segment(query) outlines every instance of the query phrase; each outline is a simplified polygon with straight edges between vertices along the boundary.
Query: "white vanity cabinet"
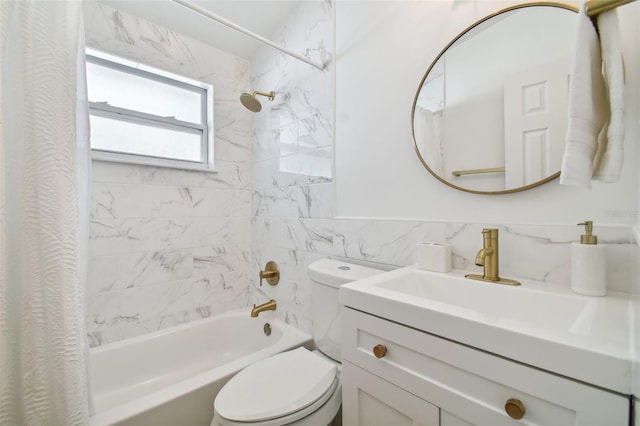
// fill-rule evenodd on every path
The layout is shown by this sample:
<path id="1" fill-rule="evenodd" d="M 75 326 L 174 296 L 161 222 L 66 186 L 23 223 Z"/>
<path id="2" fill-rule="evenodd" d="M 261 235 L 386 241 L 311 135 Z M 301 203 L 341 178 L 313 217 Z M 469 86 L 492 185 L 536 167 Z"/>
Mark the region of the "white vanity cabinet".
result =
<path id="1" fill-rule="evenodd" d="M 379 377 L 346 361 L 343 364 L 343 377 L 348 377 L 349 381 L 343 382 L 343 425 L 379 425 L 408 426 L 438 426 L 440 416 L 438 407 Z M 344 407 L 349 407 L 348 412 Z"/>
<path id="2" fill-rule="evenodd" d="M 591 425 L 628 426 L 629 401 L 625 396 L 566 378 L 371 315 L 346 307 L 342 312 L 343 330 L 343 423 L 348 426 L 403 425 L 513 425 L 518 423 L 532 425 Z M 512 419 L 505 406 L 515 418 L 522 414 L 521 420 Z"/>

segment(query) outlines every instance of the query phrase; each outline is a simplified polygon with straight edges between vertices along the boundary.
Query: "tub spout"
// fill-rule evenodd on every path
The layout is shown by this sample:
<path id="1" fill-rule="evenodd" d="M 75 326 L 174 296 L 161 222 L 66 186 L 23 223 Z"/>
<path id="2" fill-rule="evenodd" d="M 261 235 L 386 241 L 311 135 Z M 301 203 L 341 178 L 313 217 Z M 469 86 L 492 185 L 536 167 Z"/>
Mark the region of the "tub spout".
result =
<path id="1" fill-rule="evenodd" d="M 273 298 L 271 300 L 267 302 L 257 306 L 254 303 L 251 313 L 251 317 L 258 317 L 258 315 L 262 312 L 269 310 L 271 310 L 275 311 L 276 309 L 276 302 Z"/>

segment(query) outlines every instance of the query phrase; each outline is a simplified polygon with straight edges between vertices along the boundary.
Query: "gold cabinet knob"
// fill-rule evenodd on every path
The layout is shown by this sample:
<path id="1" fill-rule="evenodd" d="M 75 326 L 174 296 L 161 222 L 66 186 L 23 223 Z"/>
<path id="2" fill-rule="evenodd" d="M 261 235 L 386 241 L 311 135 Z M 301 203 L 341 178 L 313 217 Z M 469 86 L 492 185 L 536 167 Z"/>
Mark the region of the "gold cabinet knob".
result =
<path id="1" fill-rule="evenodd" d="M 382 358 L 386 355 L 387 351 L 387 350 L 386 346 L 379 344 L 375 346 L 374 345 L 373 352 L 376 358 Z"/>
<path id="2" fill-rule="evenodd" d="M 520 400 L 516 399 L 508 399 L 505 405 L 505 410 L 510 417 L 514 419 L 522 419 L 525 413 L 525 408 L 523 404 Z"/>

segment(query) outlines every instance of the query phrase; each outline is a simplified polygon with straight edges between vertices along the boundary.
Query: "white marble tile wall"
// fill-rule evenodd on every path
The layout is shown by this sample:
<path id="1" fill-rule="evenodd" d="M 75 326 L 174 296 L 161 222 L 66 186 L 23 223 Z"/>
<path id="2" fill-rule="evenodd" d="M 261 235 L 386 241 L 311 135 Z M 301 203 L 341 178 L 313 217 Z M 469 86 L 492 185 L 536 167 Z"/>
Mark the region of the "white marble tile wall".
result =
<path id="1" fill-rule="evenodd" d="M 257 277 L 259 271 L 269 259 L 276 261 L 281 269 L 281 281 L 275 288 L 265 284 L 260 287 L 256 278 L 250 281 L 251 301 L 258 304 L 275 297 L 278 304 L 278 313 L 288 322 L 306 331 L 311 331 L 309 283 L 306 277 L 306 267 L 310 262 L 333 252 L 333 188 L 332 177 L 333 113 L 332 60 L 333 40 L 332 1 L 304 1 L 270 38 L 280 44 L 328 66 L 321 71 L 269 48 L 262 48 L 251 63 L 251 83 L 253 90 L 276 91 L 276 98 L 271 102 L 261 99 L 263 111 L 255 115 L 252 134 L 252 250 L 251 277 Z"/>
<path id="2" fill-rule="evenodd" d="M 331 170 L 332 106 L 325 96 L 333 91 L 329 74 L 311 68 L 264 48 L 251 64 L 253 90 L 275 90 L 277 94 L 273 103 L 262 102 L 266 108 L 255 118 L 252 134 L 252 254 L 251 275 L 257 277 L 259 269 L 269 260 L 275 260 L 281 267 L 281 282 L 275 287 L 257 285 L 257 279 L 250 284 L 250 298 L 253 303 L 262 303 L 272 298 L 276 299 L 281 317 L 310 333 L 311 329 L 309 281 L 306 268 L 309 263 L 321 257 L 332 256 L 385 268 L 409 265 L 415 263 L 415 249 L 418 242 L 446 242 L 453 246 L 453 268 L 480 271 L 474 264 L 475 255 L 482 245 L 481 229 L 485 227 L 496 227 L 500 229 L 501 275 L 533 279 L 548 282 L 568 283 L 570 270 L 570 243 L 578 240 L 582 229 L 577 226 L 503 225 L 499 224 L 347 219 L 333 218 L 334 189 L 330 173 L 316 170 Z M 303 51 L 304 46 L 332 46 L 331 2 L 306 2 L 274 38 L 284 45 Z M 628 227 L 601 227 L 595 224 L 600 243 L 608 244 L 608 274 L 612 290 L 629 291 L 636 250 Z M 333 67 L 328 51 L 317 56 Z M 304 125 L 310 117 L 317 117 L 316 125 Z M 320 152 L 317 163 L 308 159 Z M 327 166 L 321 165 L 325 158 Z"/>
<path id="3" fill-rule="evenodd" d="M 343 219 L 317 219 L 277 217 L 254 217 L 252 224 L 252 248 L 255 259 L 285 262 L 282 274 L 283 280 L 277 288 L 262 288 L 252 294 L 252 301 L 257 304 L 274 297 L 278 302 L 281 297 L 287 303 L 298 303 L 297 307 L 281 304 L 283 318 L 301 327 L 310 324 L 307 274 L 306 267 L 310 261 L 329 256 L 352 260 L 383 268 L 412 265 L 415 261 L 415 250 L 418 242 L 436 242 L 452 244 L 453 268 L 481 272 L 481 268 L 474 265 L 475 255 L 482 246 L 481 230 L 485 227 L 497 227 L 500 233 L 500 270 L 502 276 L 523 278 L 569 285 L 570 271 L 570 243 L 579 239 L 580 230 L 571 226 L 559 226 L 480 224 L 467 224 L 436 222 Z M 619 226 L 596 228 L 600 244 L 607 244 L 607 259 L 609 291 L 631 291 L 637 250 L 628 228 Z"/>
<path id="4" fill-rule="evenodd" d="M 173 72 L 213 84 L 216 173 L 212 173 L 101 162 L 93 162 L 89 263 L 89 287 L 87 293 L 87 326 L 92 345 L 99 345 L 244 306 L 248 303 L 248 270 L 250 251 L 251 192 L 250 187 L 250 116 L 238 101 L 239 94 L 249 86 L 249 65 L 247 61 L 98 3 L 86 2 L 84 6 L 87 45 Z"/>
<path id="5" fill-rule="evenodd" d="M 331 1 L 305 1 L 272 38 L 279 43 L 329 65 L 322 72 L 266 47 L 260 51 L 250 66 L 241 60 L 219 52 L 202 52 L 210 48 L 102 6 L 86 5 L 87 37 L 91 45 L 215 84 L 217 174 L 102 163 L 95 163 L 88 322 L 94 345 L 108 342 L 246 305 L 248 300 L 260 304 L 273 297 L 278 301 L 278 314 L 289 323 L 311 332 L 310 295 L 306 265 L 317 259 L 331 255 L 386 268 L 413 264 L 417 242 L 449 242 L 453 247 L 453 267 L 460 269 L 479 270 L 472 262 L 483 241 L 480 232 L 483 227 L 500 228 L 501 275 L 568 284 L 571 242 L 579 239 L 580 228 L 572 225 L 513 225 L 393 220 L 340 219 L 334 217 L 332 59 L 333 31 Z M 609 278 L 614 290 L 629 290 L 637 250 L 628 227 L 595 226 L 601 243 L 608 243 Z M 242 109 L 236 97 L 247 89 L 277 92 L 273 103 L 262 97 L 263 111 L 253 115 Z M 258 285 L 258 272 L 269 259 L 279 263 L 282 278 L 278 286 Z"/>

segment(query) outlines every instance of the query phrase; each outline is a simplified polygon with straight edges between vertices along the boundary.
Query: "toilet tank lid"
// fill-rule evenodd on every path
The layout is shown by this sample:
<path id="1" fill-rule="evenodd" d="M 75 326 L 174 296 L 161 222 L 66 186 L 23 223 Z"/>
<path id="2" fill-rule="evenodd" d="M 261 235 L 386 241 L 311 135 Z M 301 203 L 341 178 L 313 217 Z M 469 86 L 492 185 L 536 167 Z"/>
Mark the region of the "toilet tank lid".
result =
<path id="1" fill-rule="evenodd" d="M 335 287 L 357 280 L 365 278 L 385 272 L 385 271 L 346 262 L 334 259 L 325 258 L 312 262 L 308 267 L 310 279 L 323 284 Z"/>

